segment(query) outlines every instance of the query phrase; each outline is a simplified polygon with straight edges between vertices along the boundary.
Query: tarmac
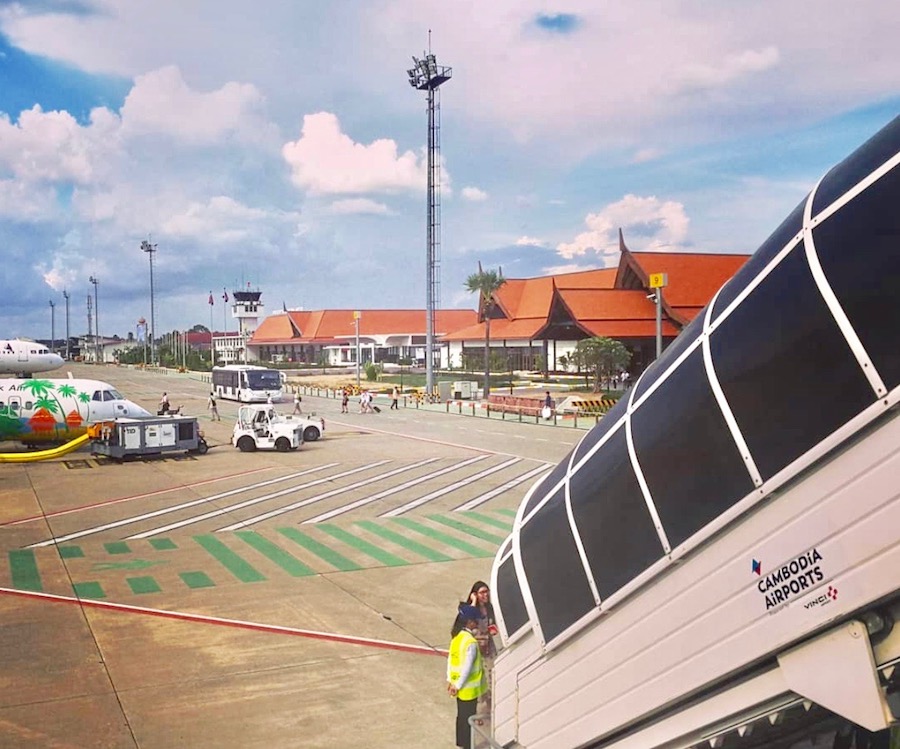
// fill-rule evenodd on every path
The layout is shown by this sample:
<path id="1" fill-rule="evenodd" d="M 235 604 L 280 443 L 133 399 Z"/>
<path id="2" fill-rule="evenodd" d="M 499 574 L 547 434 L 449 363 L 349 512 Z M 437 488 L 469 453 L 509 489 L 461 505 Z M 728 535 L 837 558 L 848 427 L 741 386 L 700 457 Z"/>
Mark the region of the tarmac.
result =
<path id="1" fill-rule="evenodd" d="M 445 692 L 446 649 L 456 605 L 476 579 L 488 580 L 494 553 L 510 532 L 516 507 L 532 483 L 572 450 L 585 431 L 538 420 L 480 419 L 447 412 L 444 405 L 367 414 L 340 414 L 340 400 L 304 394 L 303 407 L 326 419 L 325 437 L 292 453 L 239 453 L 229 443 L 237 403 L 219 400 L 222 422 L 210 422 L 205 409 L 207 385 L 196 375 L 76 365 L 72 375 L 101 379 L 153 412 L 163 390 L 188 415 L 198 415 L 211 449 L 207 455 L 179 455 L 118 463 L 83 450 L 40 463 L 0 465 L 0 747 L 157 747 L 453 748 L 455 703 Z"/>

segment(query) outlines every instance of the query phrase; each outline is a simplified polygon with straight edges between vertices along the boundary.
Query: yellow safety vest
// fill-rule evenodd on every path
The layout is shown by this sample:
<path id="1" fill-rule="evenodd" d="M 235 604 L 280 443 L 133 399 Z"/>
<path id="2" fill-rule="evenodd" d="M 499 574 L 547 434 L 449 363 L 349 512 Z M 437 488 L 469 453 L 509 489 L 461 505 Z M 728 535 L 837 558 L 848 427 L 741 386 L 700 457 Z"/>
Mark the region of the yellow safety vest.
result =
<path id="1" fill-rule="evenodd" d="M 450 644 L 448 660 L 448 681 L 455 684 L 460 675 L 462 666 L 468 646 L 474 643 L 476 648 L 476 657 L 467 680 L 458 691 L 457 695 L 460 700 L 467 701 L 474 700 L 486 692 L 486 687 L 484 677 L 482 656 L 475 637 L 466 629 L 462 629 L 453 639 Z"/>

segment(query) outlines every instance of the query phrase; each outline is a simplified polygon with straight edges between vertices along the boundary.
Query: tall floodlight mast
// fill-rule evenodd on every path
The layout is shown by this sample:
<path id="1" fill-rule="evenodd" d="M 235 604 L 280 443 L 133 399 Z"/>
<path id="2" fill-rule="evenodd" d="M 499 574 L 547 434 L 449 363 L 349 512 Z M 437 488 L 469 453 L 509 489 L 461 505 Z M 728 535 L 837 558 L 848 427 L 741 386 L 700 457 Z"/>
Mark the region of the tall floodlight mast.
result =
<path id="1" fill-rule="evenodd" d="M 50 351 L 53 352 L 55 351 L 55 304 L 52 299 L 49 302 L 51 313 L 51 342 Z"/>
<path id="2" fill-rule="evenodd" d="M 147 253 L 149 258 L 150 272 L 150 295 L 151 313 L 150 338 L 150 360 L 151 364 L 156 364 L 155 353 L 155 312 L 154 291 L 153 268 L 153 255 L 157 249 L 157 245 L 153 244 L 146 240 L 141 242 L 141 250 Z"/>
<path id="3" fill-rule="evenodd" d="M 426 275 L 426 393 L 434 395 L 434 369 L 433 364 L 434 350 L 435 310 L 439 303 L 440 216 L 440 104 L 435 105 L 437 88 L 452 77 L 452 68 L 436 64 L 436 56 L 429 51 L 421 60 L 413 56 L 414 67 L 407 71 L 410 85 L 415 89 L 427 91 L 428 139 L 427 164 Z"/>
<path id="4" fill-rule="evenodd" d="M 66 354 L 65 354 L 67 361 L 70 357 L 70 328 L 69 313 L 70 315 L 69 302 L 70 296 L 66 289 L 62 293 L 65 299 L 66 317 Z"/>

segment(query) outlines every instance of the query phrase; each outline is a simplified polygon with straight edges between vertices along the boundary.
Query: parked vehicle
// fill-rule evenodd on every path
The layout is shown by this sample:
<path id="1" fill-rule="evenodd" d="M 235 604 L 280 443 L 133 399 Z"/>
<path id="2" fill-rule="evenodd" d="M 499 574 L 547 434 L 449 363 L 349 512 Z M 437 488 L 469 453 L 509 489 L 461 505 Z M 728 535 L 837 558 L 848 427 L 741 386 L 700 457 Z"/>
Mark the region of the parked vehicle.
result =
<path id="1" fill-rule="evenodd" d="M 304 424 L 296 419 L 279 414 L 273 406 L 268 404 L 255 404 L 240 407 L 232 436 L 232 444 L 243 452 L 250 452 L 260 449 L 272 449 L 282 452 L 298 449 L 304 442 Z"/>

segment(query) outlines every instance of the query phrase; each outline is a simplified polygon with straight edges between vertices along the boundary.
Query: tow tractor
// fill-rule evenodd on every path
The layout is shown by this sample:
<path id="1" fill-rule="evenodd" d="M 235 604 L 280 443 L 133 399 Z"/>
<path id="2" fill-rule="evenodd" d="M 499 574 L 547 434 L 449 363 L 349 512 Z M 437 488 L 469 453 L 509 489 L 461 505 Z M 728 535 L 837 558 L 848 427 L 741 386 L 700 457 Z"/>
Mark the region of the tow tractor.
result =
<path id="1" fill-rule="evenodd" d="M 259 449 L 272 449 L 283 452 L 296 449 L 306 441 L 314 441 L 320 437 L 324 431 L 324 420 L 290 416 L 279 414 L 271 404 L 248 404 L 240 407 L 232 436 L 232 444 L 243 452 L 250 452 Z"/>

